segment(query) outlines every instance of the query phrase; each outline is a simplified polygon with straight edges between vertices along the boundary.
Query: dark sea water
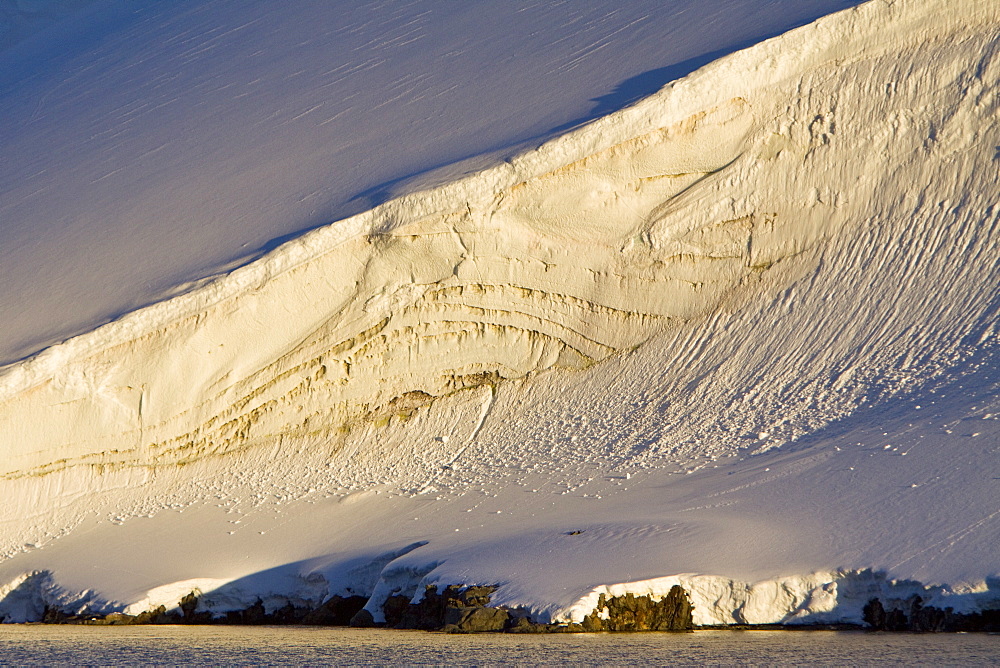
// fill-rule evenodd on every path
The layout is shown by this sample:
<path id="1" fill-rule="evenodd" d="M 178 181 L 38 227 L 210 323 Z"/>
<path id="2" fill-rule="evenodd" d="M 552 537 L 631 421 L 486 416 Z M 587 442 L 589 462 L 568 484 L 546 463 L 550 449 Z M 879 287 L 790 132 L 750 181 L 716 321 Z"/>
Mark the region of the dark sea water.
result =
<path id="1" fill-rule="evenodd" d="M 451 635 L 403 631 L 301 627 L 207 627 L 171 626 L 107 627 L 5 625 L 0 626 L 0 665 L 183 665 L 187 666 L 386 665 L 683 665 L 758 665 L 863 666 L 867 665 L 1000 666 L 1000 635 L 964 634 L 898 635 L 824 631 L 702 631 L 685 634 L 577 634 L 532 636 L 518 635 Z"/>

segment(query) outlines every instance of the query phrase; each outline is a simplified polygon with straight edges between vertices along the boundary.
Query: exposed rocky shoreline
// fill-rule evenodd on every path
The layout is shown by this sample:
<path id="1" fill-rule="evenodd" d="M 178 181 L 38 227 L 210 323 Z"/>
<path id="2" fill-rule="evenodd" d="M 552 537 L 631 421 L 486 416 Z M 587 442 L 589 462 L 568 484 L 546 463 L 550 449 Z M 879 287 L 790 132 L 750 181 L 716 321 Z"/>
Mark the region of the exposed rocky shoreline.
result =
<path id="1" fill-rule="evenodd" d="M 268 614 L 261 600 L 243 610 L 227 612 L 223 617 L 198 609 L 199 598 L 193 592 L 182 598 L 176 609 L 168 611 L 164 606 L 136 615 L 113 613 L 103 616 L 70 614 L 53 607 L 46 608 L 43 624 L 124 625 L 171 624 L 284 625 L 306 625 L 376 627 L 462 633 L 498 632 L 517 633 L 568 633 L 610 631 L 693 631 L 692 608 L 688 594 L 677 585 L 661 600 L 630 594 L 622 596 L 601 597 L 597 606 L 580 624 L 537 623 L 523 610 L 489 606 L 495 587 L 449 585 L 439 592 L 437 586 L 428 586 L 419 602 L 413 603 L 409 596 L 391 595 L 382 606 L 386 622 L 376 623 L 371 613 L 364 608 L 367 598 L 359 596 L 333 596 L 315 609 L 287 605 Z"/>
<path id="2" fill-rule="evenodd" d="M 675 586 L 666 597 L 656 602 L 648 596 L 627 595 L 618 597 L 602 597 L 594 611 L 580 623 L 560 624 L 535 623 L 525 611 L 488 606 L 494 587 L 477 586 L 464 588 L 452 585 L 439 592 L 435 586 L 428 587 L 419 603 L 411 603 L 405 596 L 390 596 L 383 607 L 387 627 L 402 629 L 421 629 L 457 633 L 480 632 L 542 633 L 616 631 L 688 631 L 693 629 L 691 604 L 687 594 L 680 586 Z M 352 626 L 376 626 L 373 617 L 367 610 L 362 610 L 350 620 Z"/>
<path id="3" fill-rule="evenodd" d="M 449 585 L 440 590 L 432 585 L 427 587 L 421 599 L 414 603 L 408 595 L 391 595 L 382 605 L 385 622 L 376 622 L 370 611 L 365 608 L 368 598 L 361 596 L 333 596 L 316 608 L 299 607 L 288 604 L 269 613 L 260 599 L 247 608 L 218 615 L 198 610 L 199 598 L 194 591 L 182 598 L 175 609 L 168 610 L 163 606 L 135 615 L 115 612 L 105 615 L 72 614 L 47 606 L 42 624 L 114 625 L 187 624 L 214 625 L 297 625 L 371 627 L 421 630 L 451 633 L 558 633 L 663 631 L 682 632 L 700 629 L 755 630 L 863 630 L 886 632 L 1000 632 L 1000 609 L 972 613 L 957 613 L 951 608 L 941 609 L 924 605 L 920 597 L 915 596 L 901 607 L 897 604 L 887 609 L 880 599 L 872 598 L 864 608 L 864 624 L 777 624 L 695 627 L 692 621 L 692 607 L 688 593 L 679 586 L 673 586 L 667 595 L 658 600 L 646 595 L 601 596 L 594 610 L 579 623 L 542 623 L 533 621 L 527 611 L 489 605 L 496 587 Z"/>
<path id="4" fill-rule="evenodd" d="M 909 602 L 908 609 L 896 607 L 887 610 L 878 598 L 871 599 L 862 610 L 867 628 L 876 631 L 903 632 L 1000 632 L 1000 610 L 993 609 L 975 613 L 957 613 L 950 607 L 942 609 L 931 606 L 924 606 L 920 596 L 914 596 Z"/>

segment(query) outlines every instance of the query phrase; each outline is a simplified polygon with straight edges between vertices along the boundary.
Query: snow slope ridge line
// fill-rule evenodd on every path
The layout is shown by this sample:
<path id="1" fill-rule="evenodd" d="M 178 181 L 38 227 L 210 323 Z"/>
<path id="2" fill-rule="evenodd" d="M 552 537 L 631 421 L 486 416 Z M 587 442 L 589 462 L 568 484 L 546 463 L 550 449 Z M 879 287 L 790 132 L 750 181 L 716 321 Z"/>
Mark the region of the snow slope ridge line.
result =
<path id="1" fill-rule="evenodd" d="M 836 234 L 844 216 L 829 217 L 827 207 L 842 208 L 832 182 L 820 189 L 798 178 L 799 200 L 794 216 L 772 211 L 786 202 L 715 201 L 697 217 L 675 214 L 693 194 L 759 170 L 762 160 L 798 150 L 807 170 L 836 131 L 835 109 L 808 119 L 764 106 L 771 89 L 802 70 L 828 75 L 851 65 L 876 62 L 890 47 L 859 27 L 876 12 L 892 22 L 894 50 L 935 13 L 930 2 L 906 9 L 877 2 L 820 21 L 716 63 L 639 104 L 558 139 L 507 164 L 435 190 L 404 197 L 283 246 L 268 257 L 196 291 L 136 313 L 5 370 L 0 425 L 8 443 L 5 473 L 42 473 L 69 463 L 175 463 L 291 433 L 317 419 L 331 426 L 381 414 L 405 412 L 431 398 L 500 378 L 518 377 L 555 366 L 581 368 L 636 345 L 671 322 L 708 313 L 754 276 Z M 966 31 L 989 20 L 989 11 L 972 2 L 965 11 L 933 18 L 939 32 Z M 796 122 L 808 125 L 808 135 L 797 136 Z"/>

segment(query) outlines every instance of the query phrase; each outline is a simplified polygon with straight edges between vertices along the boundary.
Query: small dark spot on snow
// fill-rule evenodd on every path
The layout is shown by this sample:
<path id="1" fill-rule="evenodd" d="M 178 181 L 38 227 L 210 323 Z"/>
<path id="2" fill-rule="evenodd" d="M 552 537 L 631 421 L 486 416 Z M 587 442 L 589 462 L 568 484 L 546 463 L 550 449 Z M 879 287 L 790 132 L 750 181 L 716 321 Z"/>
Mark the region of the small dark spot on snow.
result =
<path id="1" fill-rule="evenodd" d="M 570 536 L 574 535 L 578 535 L 584 533 L 585 530 L 575 530 L 567 532 L 566 533 L 565 535 L 570 535 Z"/>

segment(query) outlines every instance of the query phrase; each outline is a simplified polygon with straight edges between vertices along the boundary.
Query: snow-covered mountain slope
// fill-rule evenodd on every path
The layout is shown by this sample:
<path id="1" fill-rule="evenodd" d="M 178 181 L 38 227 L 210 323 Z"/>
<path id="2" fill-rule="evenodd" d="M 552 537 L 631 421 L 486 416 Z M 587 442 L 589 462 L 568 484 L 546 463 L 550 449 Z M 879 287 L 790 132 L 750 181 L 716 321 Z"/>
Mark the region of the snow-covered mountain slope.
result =
<path id="1" fill-rule="evenodd" d="M 717 60 L 641 101 L 463 178 L 405 195 L 306 235 L 198 289 L 135 313 L 5 369 L 0 379 L 1 495 L 19 502 L 2 506 L 0 581 L 11 582 L 0 612 L 15 620 L 37 616 L 44 601 L 137 611 L 199 589 L 209 610 L 246 606 L 260 596 L 272 607 L 348 591 L 371 595 L 371 612 L 392 591 L 418 592 L 425 583 L 498 583 L 495 602 L 532 609 L 539 618 L 580 619 L 601 592 L 662 592 L 678 581 L 692 592 L 697 623 L 855 620 L 870 595 L 905 598 L 914 592 L 961 609 L 1000 605 L 1000 444 L 997 351 L 1000 269 L 1000 9 L 984 3 L 875 0 Z"/>
<path id="2" fill-rule="evenodd" d="M 5 50 L 56 24 L 81 11 L 97 0 L 0 0 L 0 50 Z"/>
<path id="3" fill-rule="evenodd" d="M 13 361 L 255 257 L 291 235 L 362 211 L 398 192 L 412 191 L 500 161 L 519 146 L 534 145 L 570 127 L 612 111 L 715 58 L 852 4 L 858 0 L 693 0 L 609 2 L 500 1 L 484 3 L 297 0 L 293 7 L 264 0 L 0 0 L 0 45 L 17 42 L 0 54 L 0 295 L 0 364 Z M 410 177 L 444 166 L 442 171 L 413 182 Z"/>

